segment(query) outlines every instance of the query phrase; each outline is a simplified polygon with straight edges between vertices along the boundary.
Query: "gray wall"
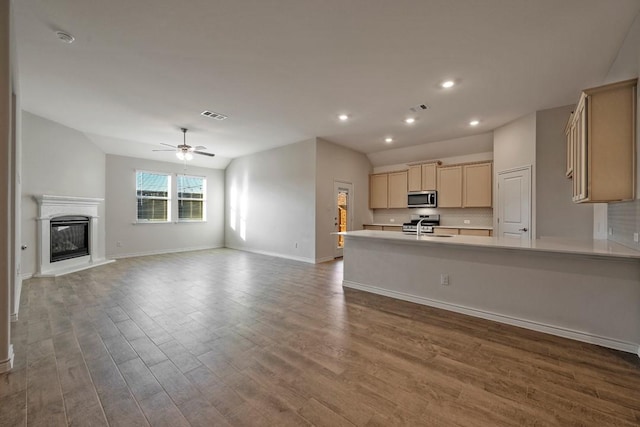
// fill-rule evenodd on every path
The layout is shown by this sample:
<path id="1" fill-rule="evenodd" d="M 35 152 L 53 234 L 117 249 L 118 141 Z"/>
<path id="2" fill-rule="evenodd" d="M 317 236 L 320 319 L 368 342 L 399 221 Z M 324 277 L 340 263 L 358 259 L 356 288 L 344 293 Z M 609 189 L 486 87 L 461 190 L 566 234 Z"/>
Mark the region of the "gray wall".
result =
<path id="1" fill-rule="evenodd" d="M 310 262 L 315 262 L 316 209 L 315 205 L 316 153 L 316 143 L 314 139 L 281 147 L 234 159 L 225 170 L 225 247 L 273 255 Z"/>
<path id="2" fill-rule="evenodd" d="M 353 229 L 362 229 L 362 225 L 372 221 L 372 211 L 368 209 L 368 177 L 372 170 L 372 166 L 366 155 L 346 148 L 321 139 L 317 139 L 316 148 L 316 247 L 315 261 L 319 262 L 333 259 L 336 236 L 331 236 L 331 232 L 335 231 L 334 220 L 335 216 L 334 181 L 342 181 L 351 183 L 353 187 L 350 206 L 353 215 L 352 219 Z"/>
<path id="3" fill-rule="evenodd" d="M 105 198 L 105 154 L 81 132 L 27 112 L 22 112 L 22 240 L 29 248 L 22 252 L 22 275 L 29 276 L 36 272 L 37 252 L 36 244 L 37 232 L 36 224 L 37 206 L 33 196 L 42 194 L 66 196 Z M 99 222 L 100 244 L 98 257 L 105 257 L 104 243 L 105 239 L 105 203 L 99 206 Z"/>
<path id="4" fill-rule="evenodd" d="M 497 173 L 517 167 L 532 165 L 532 170 L 531 185 L 532 189 L 531 224 L 532 231 L 531 233 L 532 239 L 536 237 L 536 120 L 536 113 L 531 113 L 508 124 L 494 130 L 494 193 L 494 229 L 497 229 L 497 211 L 498 207 L 497 200 Z"/>
<path id="5" fill-rule="evenodd" d="M 593 231 L 593 207 L 589 204 L 576 204 L 572 202 L 572 181 L 565 177 L 566 163 L 566 140 L 564 129 L 570 114 L 576 106 L 570 105 L 536 112 L 536 175 L 537 201 L 536 205 L 537 231 L 537 237 L 562 237 L 584 239 L 592 239 Z"/>
<path id="6" fill-rule="evenodd" d="M 112 155 L 106 155 L 106 162 L 106 224 L 107 232 L 106 249 L 107 257 L 113 258 L 220 247 L 224 246 L 224 171 L 220 170 L 187 166 L 186 170 L 179 164 Z M 205 177 L 207 189 L 207 222 L 176 222 L 157 224 L 136 224 L 136 187 L 135 174 L 136 170 L 141 170 L 173 174 L 172 181 L 172 197 L 175 198 L 176 174 L 188 174 Z M 172 218 L 177 218 L 177 204 L 174 198 L 172 202 Z"/>
<path id="7" fill-rule="evenodd" d="M 608 238 L 633 249 L 640 250 L 640 244 L 633 241 L 633 234 L 640 231 L 640 172 L 636 173 L 636 200 L 628 202 L 614 203 L 608 204 L 608 226 L 612 233 Z M 605 80 L 606 83 L 640 77 L 640 14 L 635 20 Z M 636 147 L 640 147 L 640 132 L 636 124 Z M 640 170 L 640 150 L 637 150 L 637 166 Z M 640 123 L 640 108 L 637 108 L 637 123 Z M 637 105 L 640 106 L 640 91 L 638 91 Z"/>

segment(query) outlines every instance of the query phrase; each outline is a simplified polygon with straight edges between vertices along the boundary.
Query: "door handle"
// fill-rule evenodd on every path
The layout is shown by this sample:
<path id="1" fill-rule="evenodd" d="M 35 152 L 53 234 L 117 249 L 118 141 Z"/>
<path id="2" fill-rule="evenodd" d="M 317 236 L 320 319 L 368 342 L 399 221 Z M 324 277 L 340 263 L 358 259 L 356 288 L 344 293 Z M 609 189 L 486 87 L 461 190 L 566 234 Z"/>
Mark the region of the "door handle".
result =
<path id="1" fill-rule="evenodd" d="M 528 230 L 526 227 L 524 228 L 522 228 L 517 231 L 520 231 L 527 232 Z"/>

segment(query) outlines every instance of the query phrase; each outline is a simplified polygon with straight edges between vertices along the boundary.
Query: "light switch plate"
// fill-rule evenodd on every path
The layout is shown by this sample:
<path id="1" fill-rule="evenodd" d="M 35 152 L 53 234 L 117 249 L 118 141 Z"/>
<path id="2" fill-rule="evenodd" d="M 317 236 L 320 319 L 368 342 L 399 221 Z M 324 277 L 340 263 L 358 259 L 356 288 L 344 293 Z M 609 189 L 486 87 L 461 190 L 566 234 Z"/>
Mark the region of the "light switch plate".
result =
<path id="1" fill-rule="evenodd" d="M 634 242 L 638 243 L 639 241 L 639 234 L 640 233 L 637 232 L 633 233 L 633 236 Z"/>

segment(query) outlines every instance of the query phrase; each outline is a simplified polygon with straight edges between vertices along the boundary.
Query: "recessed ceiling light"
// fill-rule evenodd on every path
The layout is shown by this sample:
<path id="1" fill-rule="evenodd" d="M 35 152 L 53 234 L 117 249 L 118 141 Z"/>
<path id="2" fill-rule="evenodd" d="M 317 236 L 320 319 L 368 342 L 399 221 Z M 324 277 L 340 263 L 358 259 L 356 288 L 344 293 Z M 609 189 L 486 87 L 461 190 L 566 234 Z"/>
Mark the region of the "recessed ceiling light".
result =
<path id="1" fill-rule="evenodd" d="M 387 137 L 386 139 L 385 137 L 385 142 L 387 143 L 391 143 L 393 142 L 393 138 L 389 137 Z"/>
<path id="2" fill-rule="evenodd" d="M 473 120 L 469 122 L 470 127 L 471 126 L 476 126 L 480 124 L 479 120 Z"/>
<path id="3" fill-rule="evenodd" d="M 56 35 L 58 39 L 65 43 L 69 44 L 73 43 L 75 39 L 71 34 L 61 31 L 56 31 Z"/>
<path id="4" fill-rule="evenodd" d="M 446 88 L 450 88 L 454 86 L 455 84 L 456 83 L 452 80 L 448 80 L 441 83 L 441 87 Z"/>
<path id="5" fill-rule="evenodd" d="M 343 121 L 347 121 L 349 118 L 350 117 L 346 114 L 341 114 L 338 116 L 339 120 Z"/>
<path id="6" fill-rule="evenodd" d="M 405 123 L 409 124 L 413 124 L 414 123 L 416 119 L 412 117 L 410 117 L 405 119 Z"/>

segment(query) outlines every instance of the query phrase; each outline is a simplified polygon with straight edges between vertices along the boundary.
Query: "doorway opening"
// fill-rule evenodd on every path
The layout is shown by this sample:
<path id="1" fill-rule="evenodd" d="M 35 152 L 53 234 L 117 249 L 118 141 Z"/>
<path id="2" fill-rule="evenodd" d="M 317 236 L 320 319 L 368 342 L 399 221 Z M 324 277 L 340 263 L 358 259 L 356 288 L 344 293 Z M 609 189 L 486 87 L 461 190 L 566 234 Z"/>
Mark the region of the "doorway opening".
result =
<path id="1" fill-rule="evenodd" d="M 352 213 L 351 212 L 351 200 L 353 191 L 352 184 L 347 182 L 335 181 L 334 184 L 334 201 L 335 205 L 334 218 L 334 226 L 336 232 L 345 232 L 352 229 L 351 222 Z M 334 247 L 334 257 L 338 258 L 343 256 L 344 240 L 344 236 L 337 234 Z"/>

